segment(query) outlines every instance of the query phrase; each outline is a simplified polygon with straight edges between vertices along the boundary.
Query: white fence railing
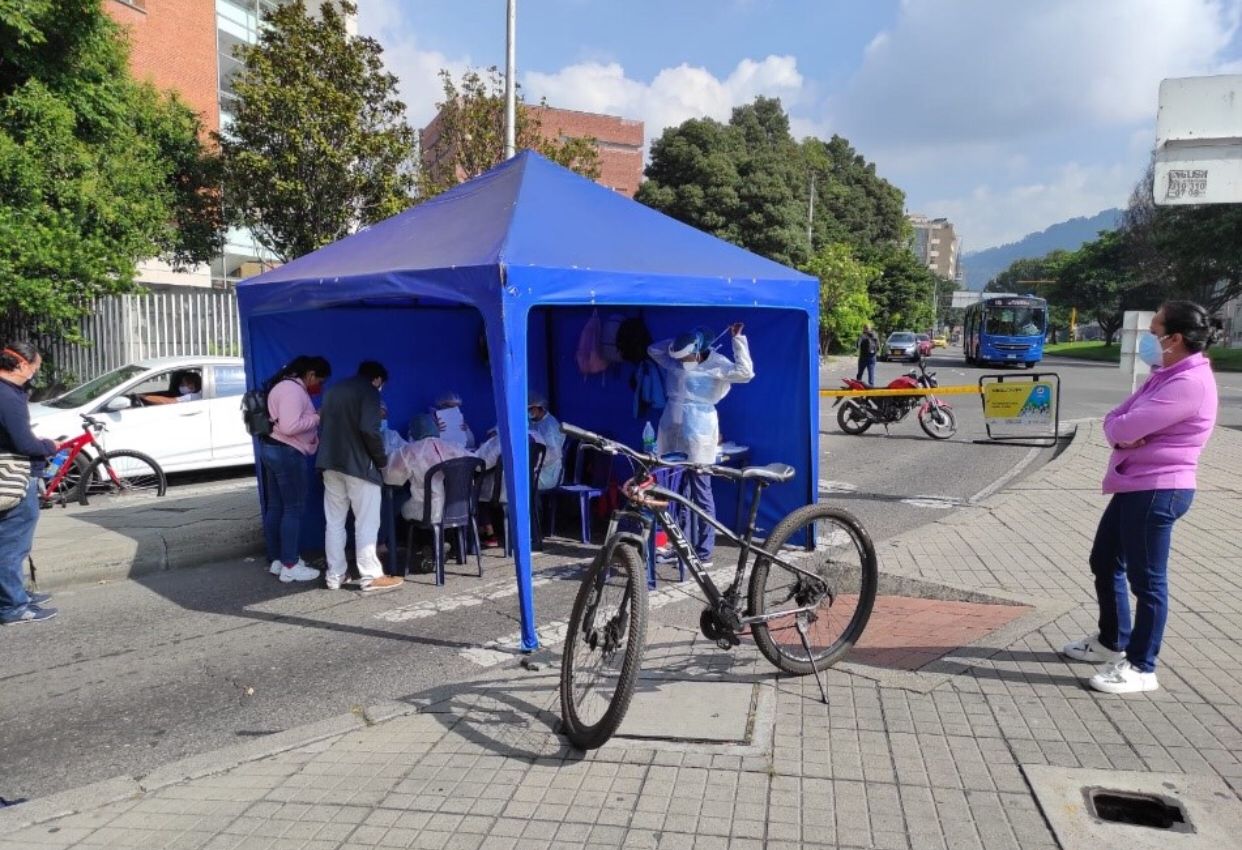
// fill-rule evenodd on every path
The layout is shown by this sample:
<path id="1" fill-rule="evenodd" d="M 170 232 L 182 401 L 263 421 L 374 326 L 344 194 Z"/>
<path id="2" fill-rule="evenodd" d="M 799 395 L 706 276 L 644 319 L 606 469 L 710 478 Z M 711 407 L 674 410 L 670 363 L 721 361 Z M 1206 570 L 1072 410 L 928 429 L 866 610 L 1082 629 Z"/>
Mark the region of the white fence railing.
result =
<path id="1" fill-rule="evenodd" d="M 232 291 L 207 290 L 197 291 L 182 290 L 107 297 L 98 301 L 92 314 L 81 320 L 80 328 L 85 344 L 76 345 L 45 338 L 32 339 L 55 370 L 57 383 L 73 383 L 86 381 L 125 364 L 156 357 L 207 355 L 241 356 L 241 335 L 235 295 Z M 18 328 L 4 328 L 7 336 L 18 335 Z"/>

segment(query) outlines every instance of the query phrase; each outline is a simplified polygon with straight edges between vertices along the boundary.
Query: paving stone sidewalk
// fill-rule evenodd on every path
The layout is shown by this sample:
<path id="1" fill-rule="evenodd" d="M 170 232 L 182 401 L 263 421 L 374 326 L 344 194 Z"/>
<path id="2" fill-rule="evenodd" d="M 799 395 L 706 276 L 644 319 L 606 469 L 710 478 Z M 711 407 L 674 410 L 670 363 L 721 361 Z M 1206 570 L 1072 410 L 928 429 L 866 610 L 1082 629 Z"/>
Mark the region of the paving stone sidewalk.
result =
<path id="1" fill-rule="evenodd" d="M 871 675 L 855 664 L 829 672 L 829 705 L 820 702 L 814 679 L 779 679 L 751 647 L 722 653 L 697 635 L 697 607 L 689 600 L 654 610 L 638 700 L 677 681 L 754 690 L 751 732 L 744 741 L 712 745 L 619 738 L 590 755 L 575 753 L 557 736 L 556 667 L 531 671 L 514 664 L 462 686 L 412 695 L 400 705 L 380 707 L 345 731 L 325 731 L 321 740 L 230 768 L 175 768 L 142 780 L 95 789 L 76 806 L 70 795 L 39 811 L 50 820 L 20 828 L 23 806 L 0 811 L 0 848 L 208 848 L 212 850 L 329 850 L 337 848 L 753 848 L 812 847 L 1000 850 L 1059 846 L 1023 774 L 1023 765 L 1052 765 L 1216 777 L 1242 793 L 1242 618 L 1235 577 L 1242 572 L 1242 431 L 1218 430 L 1204 458 L 1196 504 L 1176 528 L 1171 566 L 1171 614 L 1160 669 L 1161 691 L 1121 698 L 1098 695 L 1082 686 L 1090 668 L 1058 659 L 1056 646 L 1093 630 L 1093 593 L 1086 561 L 1094 526 L 1105 503 L 1097 488 L 1108 452 L 1095 426 L 1087 425 L 1060 458 L 1008 490 L 881 547 L 881 568 L 890 573 L 1025 599 L 1050 616 L 1026 632 L 1004 627 L 921 671 Z"/>

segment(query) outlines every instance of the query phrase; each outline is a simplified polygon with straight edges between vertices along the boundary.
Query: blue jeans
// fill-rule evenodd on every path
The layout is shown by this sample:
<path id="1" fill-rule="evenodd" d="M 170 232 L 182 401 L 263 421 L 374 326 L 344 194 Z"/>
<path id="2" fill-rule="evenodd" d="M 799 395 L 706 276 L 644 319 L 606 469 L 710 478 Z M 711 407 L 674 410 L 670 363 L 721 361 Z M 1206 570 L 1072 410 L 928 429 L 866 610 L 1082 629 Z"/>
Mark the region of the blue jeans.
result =
<path id="1" fill-rule="evenodd" d="M 1168 613 L 1167 567 L 1173 525 L 1190 508 L 1195 492 L 1190 489 L 1165 489 L 1114 494 L 1100 521 L 1090 557 L 1098 599 L 1100 643 L 1114 651 L 1125 651 L 1129 664 L 1143 672 L 1154 672 Z M 1132 626 L 1129 602 L 1130 591 L 1136 596 L 1137 610 Z"/>
<path id="2" fill-rule="evenodd" d="M 263 519 L 266 546 L 269 561 L 279 560 L 286 565 L 296 564 L 299 558 L 301 526 L 308 489 L 309 479 L 307 458 L 300 451 L 284 444 L 260 441 L 260 454 L 265 474 L 266 488 L 266 504 Z"/>
<path id="3" fill-rule="evenodd" d="M 866 358 L 859 358 L 856 380 L 861 381 L 865 371 L 868 377 L 867 383 L 871 386 L 875 386 L 875 380 L 876 358 L 874 356 Z"/>
<path id="4" fill-rule="evenodd" d="M 686 472 L 684 490 L 689 501 L 710 516 L 715 517 L 714 496 L 711 477 L 705 473 Z M 709 560 L 713 554 L 716 531 L 712 525 L 687 511 L 687 524 L 686 533 L 700 560 Z"/>
<path id="5" fill-rule="evenodd" d="M 17 615 L 28 604 L 29 598 L 24 586 L 23 567 L 32 546 L 39 513 L 37 482 L 33 479 L 29 482 L 26 498 L 15 507 L 0 514 L 0 619 Z"/>

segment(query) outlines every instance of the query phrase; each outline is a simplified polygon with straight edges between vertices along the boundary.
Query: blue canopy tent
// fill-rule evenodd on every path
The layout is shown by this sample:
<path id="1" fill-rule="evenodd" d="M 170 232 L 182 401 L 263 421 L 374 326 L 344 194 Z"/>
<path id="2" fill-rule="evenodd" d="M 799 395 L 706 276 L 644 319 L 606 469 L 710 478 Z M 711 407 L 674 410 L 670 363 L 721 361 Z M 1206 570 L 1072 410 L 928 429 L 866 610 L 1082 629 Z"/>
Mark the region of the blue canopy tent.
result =
<path id="1" fill-rule="evenodd" d="M 428 405 L 439 391 L 453 388 L 463 396 L 465 412 L 480 436 L 495 421 L 502 439 L 505 478 L 516 516 L 529 516 L 531 501 L 528 470 L 527 392 L 544 391 L 557 418 L 637 445 L 645 421 L 634 416 L 633 395 L 621 370 L 584 379 L 574 363 L 578 336 L 592 312 L 641 314 L 657 340 L 699 325 L 721 329 L 732 321 L 745 321 L 758 376 L 752 383 L 734 390 L 719 406 L 724 437 L 750 447 L 752 462 L 785 461 L 799 469 L 795 482 L 772 489 L 760 522 L 766 524 L 817 496 L 818 371 L 816 347 L 819 299 L 817 280 L 675 221 L 528 151 L 440 196 L 274 270 L 237 285 L 249 385 L 258 386 L 297 353 L 324 354 L 334 365 L 334 377 L 344 377 L 363 359 L 380 359 L 392 374 L 384 392 L 392 423 L 400 424 Z M 531 577 L 530 523 L 515 522 L 515 550 L 523 648 L 537 649 Z M 322 503 L 311 497 L 303 538 L 322 540 Z M 732 499 L 721 499 L 721 519 L 732 518 Z"/>

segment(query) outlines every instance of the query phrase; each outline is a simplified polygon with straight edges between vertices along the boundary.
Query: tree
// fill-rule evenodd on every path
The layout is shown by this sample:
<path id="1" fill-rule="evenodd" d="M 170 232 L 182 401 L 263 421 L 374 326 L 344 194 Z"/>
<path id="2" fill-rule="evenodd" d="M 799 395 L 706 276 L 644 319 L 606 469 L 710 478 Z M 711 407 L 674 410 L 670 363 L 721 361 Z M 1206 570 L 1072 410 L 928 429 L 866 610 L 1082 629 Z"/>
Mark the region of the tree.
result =
<path id="1" fill-rule="evenodd" d="M 179 268 L 206 261 L 221 246 L 221 229 L 213 158 L 201 143 L 202 126 L 197 116 L 174 96 L 158 94 L 151 86 L 135 82 L 128 69 L 128 48 L 122 32 L 93 0 L 29 0 L 20 4 L 0 3 L 0 280 L 0 305 L 13 325 L 77 341 L 77 319 L 89 311 L 96 297 L 132 290 L 138 261 L 162 256 Z"/>
<path id="2" fill-rule="evenodd" d="M 223 156 L 225 209 L 231 224 L 249 229 L 258 241 L 282 261 L 289 261 L 407 208 L 413 199 L 415 136 L 404 117 L 405 106 L 396 96 L 397 78 L 384 70 L 381 45 L 370 38 L 349 35 L 345 18 L 356 9 L 348 0 L 326 0 L 316 18 L 309 14 L 304 0 L 278 5 L 266 18 L 257 44 L 238 47 L 237 56 L 245 64 L 232 84 L 238 100 L 233 122 L 218 137 Z"/>
<path id="3" fill-rule="evenodd" d="M 1123 320 L 1123 312 L 1130 297 L 1131 279 L 1126 264 L 1128 247 L 1121 231 L 1104 231 L 1098 239 L 1087 243 L 1060 261 L 1056 284 L 1051 293 L 1052 299 L 1060 305 L 1075 308 L 1081 313 L 1093 316 L 1105 337 L 1105 343 L 1110 345 Z"/>
<path id="4" fill-rule="evenodd" d="M 876 267 L 880 273 L 872 280 L 869 290 L 877 325 L 881 335 L 900 330 L 918 331 L 930 327 L 934 321 L 933 302 L 938 287 L 949 286 L 948 282 L 938 280 L 934 273 L 921 263 L 918 258 L 908 247 L 890 244 L 882 244 L 862 252 L 861 257 L 867 264 Z"/>
<path id="5" fill-rule="evenodd" d="M 859 337 L 863 327 L 872 319 L 873 306 L 867 289 L 879 274 L 879 270 L 858 260 L 847 243 L 835 243 L 824 248 L 808 261 L 802 270 L 820 280 L 820 348 L 822 352 L 843 350 Z"/>
<path id="6" fill-rule="evenodd" d="M 803 157 L 810 175 L 814 177 L 815 195 L 813 238 L 815 246 L 842 241 L 859 248 L 875 244 L 904 242 L 908 226 L 904 211 L 905 193 L 876 174 L 875 166 L 858 153 L 845 138 L 835 134 L 828 142 L 811 137 L 801 143 Z"/>
<path id="7" fill-rule="evenodd" d="M 423 165 L 419 182 L 419 197 L 426 199 L 485 172 L 504 161 L 504 129 L 505 113 L 504 80 L 494 65 L 483 74 L 473 70 L 465 71 L 458 85 L 447 70 L 440 71 L 445 100 L 437 104 L 438 135 L 429 149 L 423 151 Z M 595 139 L 575 137 L 550 139 L 544 137 L 541 112 L 522 102 L 519 91 L 516 113 L 515 136 L 517 150 L 530 149 L 590 179 L 596 179 L 601 171 L 598 144 Z"/>
<path id="8" fill-rule="evenodd" d="M 1214 313 L 1227 302 L 1242 295 L 1242 205 L 1232 204 L 1185 206 L 1156 206 L 1154 202 L 1154 162 L 1149 167 L 1132 194 L 1121 226 L 1126 242 L 1125 260 L 1134 281 L 1133 300 L 1141 306 L 1153 309 L 1164 299 L 1183 298 L 1196 301 Z"/>

